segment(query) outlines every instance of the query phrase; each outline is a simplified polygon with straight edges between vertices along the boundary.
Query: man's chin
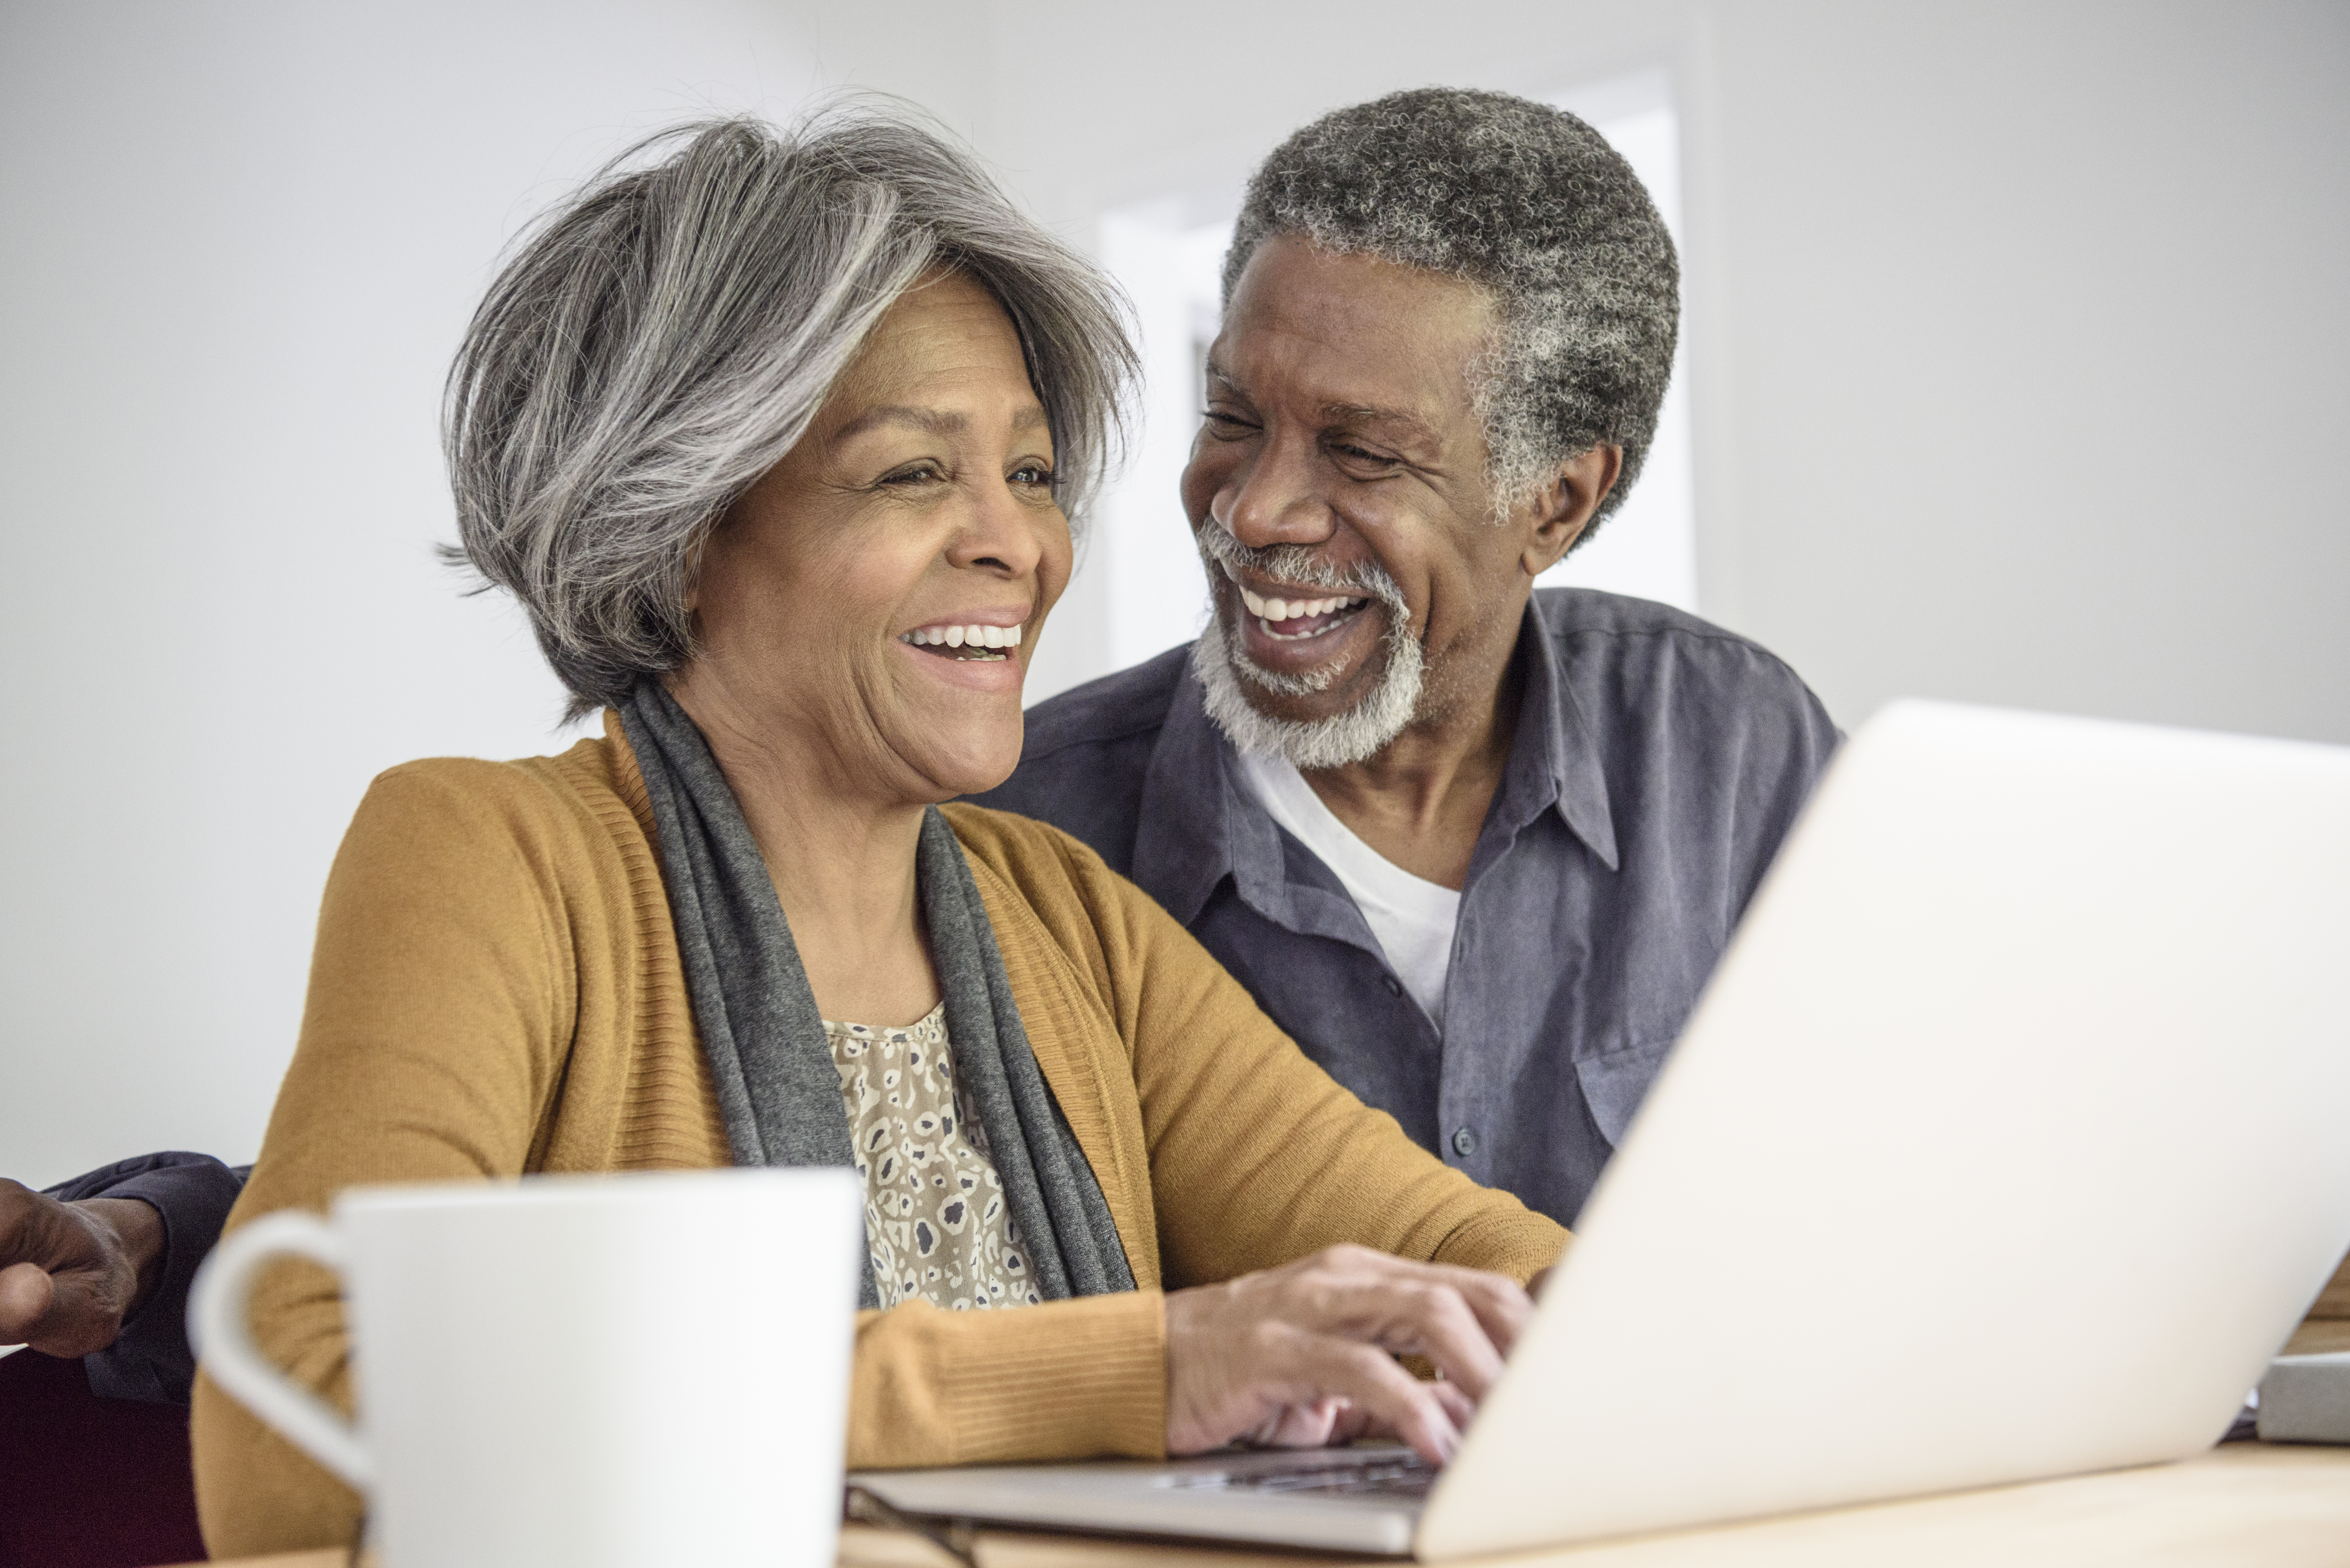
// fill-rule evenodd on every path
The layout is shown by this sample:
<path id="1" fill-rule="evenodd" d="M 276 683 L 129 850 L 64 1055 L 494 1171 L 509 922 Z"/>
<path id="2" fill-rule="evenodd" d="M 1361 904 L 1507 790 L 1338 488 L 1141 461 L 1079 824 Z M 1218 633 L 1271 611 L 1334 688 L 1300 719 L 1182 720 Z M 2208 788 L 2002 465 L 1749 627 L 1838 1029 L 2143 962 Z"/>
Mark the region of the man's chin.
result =
<path id="1" fill-rule="evenodd" d="M 1248 656 L 1244 638 L 1235 639 L 1224 615 L 1218 614 L 1204 630 L 1193 657 L 1210 717 L 1238 749 L 1248 753 L 1284 757 L 1301 770 L 1343 766 L 1373 756 L 1399 734 L 1416 709 L 1421 683 L 1417 645 L 1406 639 L 1384 638 L 1373 644 L 1368 659 L 1344 654 L 1323 667 L 1307 666 L 1303 673 L 1264 668 Z"/>

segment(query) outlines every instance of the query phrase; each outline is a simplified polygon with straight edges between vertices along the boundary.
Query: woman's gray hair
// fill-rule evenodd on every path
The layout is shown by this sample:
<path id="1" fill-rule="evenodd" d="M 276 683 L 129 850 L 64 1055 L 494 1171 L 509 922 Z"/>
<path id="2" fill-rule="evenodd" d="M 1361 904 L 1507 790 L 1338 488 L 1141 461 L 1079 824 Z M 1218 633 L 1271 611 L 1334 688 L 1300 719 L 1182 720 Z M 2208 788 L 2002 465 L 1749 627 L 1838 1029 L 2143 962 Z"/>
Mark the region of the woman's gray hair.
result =
<path id="1" fill-rule="evenodd" d="M 569 718 L 625 699 L 639 679 L 679 668 L 695 650 L 688 601 L 701 545 L 734 501 L 796 443 L 881 315 L 929 269 L 951 266 L 988 286 L 1014 321 L 1055 445 L 1055 496 L 1076 525 L 1123 436 L 1123 397 L 1139 371 L 1125 301 L 1092 264 L 1016 209 L 972 158 L 903 109 L 864 101 L 827 108 L 787 128 L 742 117 L 681 125 L 631 147 L 529 232 L 474 315 L 450 374 L 443 428 L 463 560 L 525 606 L 543 651 L 570 692 Z"/>
<path id="2" fill-rule="evenodd" d="M 1621 475 L 1582 538 L 1622 502 L 1645 461 L 1670 371 L 1678 327 L 1678 259 L 1669 233 L 1629 164 L 1589 125 L 1565 111 L 1499 92 L 1425 88 L 1334 111 L 1296 132 L 1268 157 L 1251 180 L 1222 276 L 1226 305 L 1250 258 L 1270 237 L 1297 232 L 1326 250 L 1364 254 L 1466 279 L 1491 291 L 1500 322 L 1495 338 L 1470 367 L 1474 409 L 1484 427 L 1495 515 L 1552 478 L 1564 462 L 1606 442 L 1623 451 Z"/>

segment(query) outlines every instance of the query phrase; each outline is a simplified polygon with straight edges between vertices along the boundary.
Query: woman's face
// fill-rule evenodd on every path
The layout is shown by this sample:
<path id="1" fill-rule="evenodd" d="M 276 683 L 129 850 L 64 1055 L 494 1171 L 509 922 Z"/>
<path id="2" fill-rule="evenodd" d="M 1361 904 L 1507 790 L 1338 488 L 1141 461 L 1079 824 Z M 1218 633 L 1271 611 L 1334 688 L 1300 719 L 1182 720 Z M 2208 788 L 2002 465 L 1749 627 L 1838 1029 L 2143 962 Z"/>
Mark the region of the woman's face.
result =
<path id="1" fill-rule="evenodd" d="M 985 289 L 962 274 L 940 273 L 911 288 L 884 317 L 803 440 L 735 505 L 702 551 L 694 605 L 702 651 L 678 684 L 697 719 L 738 730 L 737 741 L 769 750 L 814 751 L 842 790 L 897 801 L 937 801 L 993 787 L 1010 774 L 1022 747 L 1021 689 L 1035 635 L 1066 582 L 1073 553 L 1068 524 L 1051 494 L 1054 447 L 1010 317 Z"/>

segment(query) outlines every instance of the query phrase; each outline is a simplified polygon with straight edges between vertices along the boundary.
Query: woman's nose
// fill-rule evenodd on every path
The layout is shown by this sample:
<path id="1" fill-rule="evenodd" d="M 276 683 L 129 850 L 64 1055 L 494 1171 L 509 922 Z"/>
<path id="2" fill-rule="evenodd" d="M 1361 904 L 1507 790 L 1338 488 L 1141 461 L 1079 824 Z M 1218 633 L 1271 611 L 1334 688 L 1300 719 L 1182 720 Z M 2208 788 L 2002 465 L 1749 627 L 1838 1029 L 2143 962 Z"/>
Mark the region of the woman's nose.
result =
<path id="1" fill-rule="evenodd" d="M 950 545 L 949 556 L 956 566 L 997 570 L 1015 578 L 1034 574 L 1045 549 L 1042 525 L 1047 519 L 1058 525 L 1060 514 L 1014 494 L 1008 481 L 991 485 L 982 484 L 966 523 Z"/>

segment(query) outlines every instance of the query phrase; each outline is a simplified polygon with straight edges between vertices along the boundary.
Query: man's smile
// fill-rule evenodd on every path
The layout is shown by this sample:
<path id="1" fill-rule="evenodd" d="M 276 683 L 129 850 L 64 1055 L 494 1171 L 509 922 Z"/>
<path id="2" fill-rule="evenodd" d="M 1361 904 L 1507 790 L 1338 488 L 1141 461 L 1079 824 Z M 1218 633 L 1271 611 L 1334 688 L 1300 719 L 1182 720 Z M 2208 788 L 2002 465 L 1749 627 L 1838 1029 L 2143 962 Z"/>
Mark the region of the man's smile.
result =
<path id="1" fill-rule="evenodd" d="M 1327 663 L 1346 652 L 1346 632 L 1365 618 L 1362 612 L 1373 603 L 1369 596 L 1315 586 L 1302 586 L 1246 578 L 1231 566 L 1223 566 L 1223 574 L 1232 584 L 1244 612 L 1235 618 L 1249 654 L 1268 665 L 1289 672 Z M 1375 631 L 1378 617 L 1369 618 Z"/>
<path id="2" fill-rule="evenodd" d="M 1256 593 L 1244 585 L 1236 585 L 1248 612 L 1259 621 L 1263 634 L 1290 642 L 1315 637 L 1342 624 L 1369 602 L 1366 597 L 1337 596 L 1311 598 L 1301 597 L 1284 597 Z"/>

